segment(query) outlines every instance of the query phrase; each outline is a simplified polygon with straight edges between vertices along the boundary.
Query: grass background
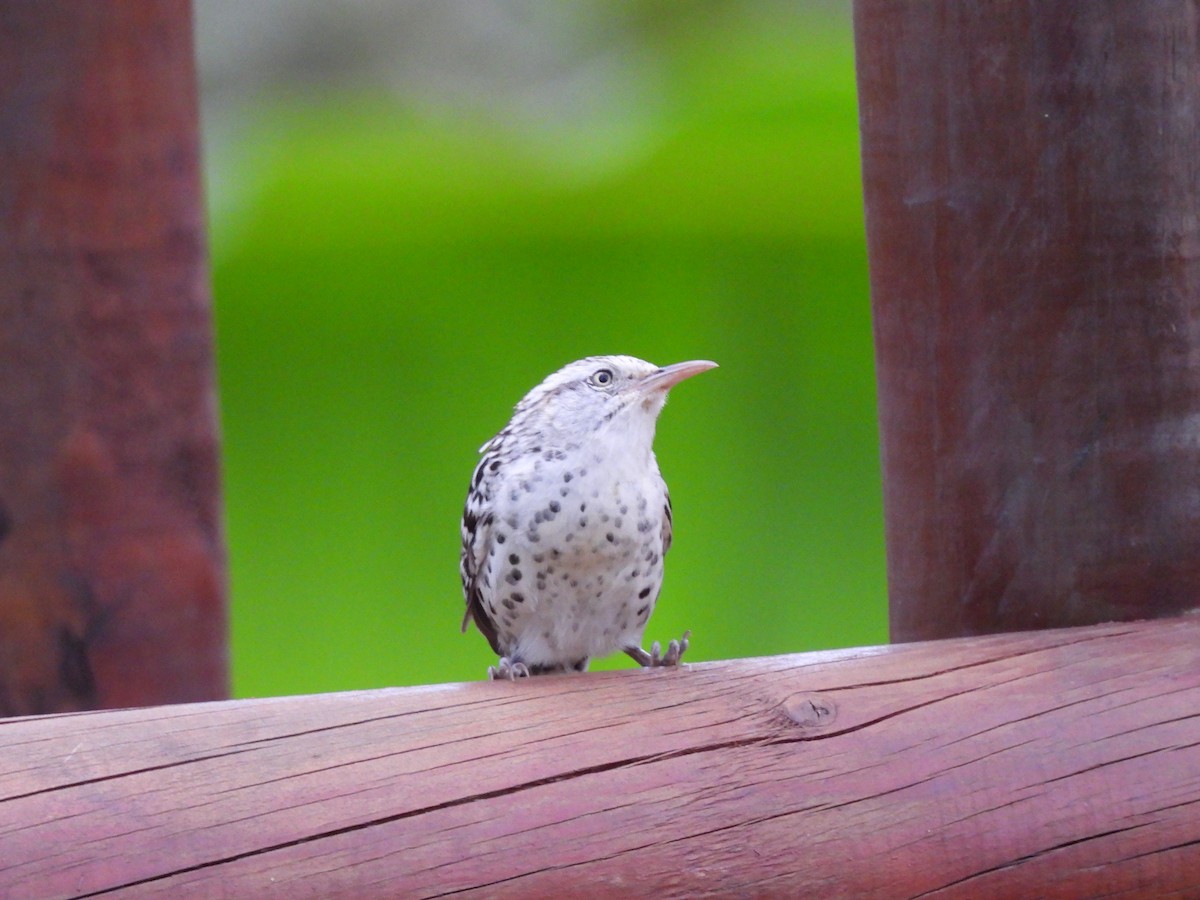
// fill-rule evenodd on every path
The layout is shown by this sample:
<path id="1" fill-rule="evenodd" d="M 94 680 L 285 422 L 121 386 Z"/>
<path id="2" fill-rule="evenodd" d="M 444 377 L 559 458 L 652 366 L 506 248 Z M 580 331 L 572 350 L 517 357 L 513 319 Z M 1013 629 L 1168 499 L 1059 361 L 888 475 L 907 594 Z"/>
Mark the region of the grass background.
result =
<path id="1" fill-rule="evenodd" d="M 716 359 L 722 368 L 680 386 L 661 418 L 656 449 L 675 504 L 675 543 L 647 641 L 693 629 L 692 661 L 884 642 L 886 610 L 878 452 L 850 24 L 844 12 L 819 8 L 797 17 L 770 5 L 717 4 L 698 17 L 666 7 L 648 39 L 656 77 L 653 97 L 632 100 L 589 128 L 541 131 L 449 108 L 417 107 L 387 93 L 341 86 L 255 98 L 252 124 L 211 153 L 209 177 L 232 604 L 234 690 L 239 697 L 476 679 L 493 659 L 482 636 L 459 634 L 458 519 L 477 448 L 506 422 L 513 403 L 550 371 L 585 354 L 629 353 L 663 364 L 691 358 Z M 594 663 L 593 669 L 633 665 L 622 657 Z"/>

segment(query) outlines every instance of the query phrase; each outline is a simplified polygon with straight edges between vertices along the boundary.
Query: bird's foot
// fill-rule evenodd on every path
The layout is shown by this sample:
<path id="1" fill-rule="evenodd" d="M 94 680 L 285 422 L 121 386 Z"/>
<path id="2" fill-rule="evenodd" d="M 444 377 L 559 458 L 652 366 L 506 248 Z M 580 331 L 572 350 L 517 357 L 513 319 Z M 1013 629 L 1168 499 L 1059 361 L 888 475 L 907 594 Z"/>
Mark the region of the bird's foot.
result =
<path id="1" fill-rule="evenodd" d="M 662 654 L 659 642 L 653 642 L 651 649 L 651 660 L 650 665 L 653 667 L 678 665 L 683 655 L 689 647 L 690 630 L 686 630 L 679 640 L 670 640 L 665 654 Z"/>
<path id="2" fill-rule="evenodd" d="M 520 678 L 527 678 L 531 676 L 529 668 L 525 663 L 515 660 L 511 660 L 507 657 L 501 657 L 496 666 L 489 666 L 487 672 L 489 681 L 498 680 L 514 681 Z"/>
<path id="3" fill-rule="evenodd" d="M 628 649 L 624 651 L 643 667 L 658 667 L 677 666 L 689 646 L 690 629 L 677 640 L 671 640 L 663 654 L 660 642 L 654 641 L 649 652 L 639 647 Z"/>

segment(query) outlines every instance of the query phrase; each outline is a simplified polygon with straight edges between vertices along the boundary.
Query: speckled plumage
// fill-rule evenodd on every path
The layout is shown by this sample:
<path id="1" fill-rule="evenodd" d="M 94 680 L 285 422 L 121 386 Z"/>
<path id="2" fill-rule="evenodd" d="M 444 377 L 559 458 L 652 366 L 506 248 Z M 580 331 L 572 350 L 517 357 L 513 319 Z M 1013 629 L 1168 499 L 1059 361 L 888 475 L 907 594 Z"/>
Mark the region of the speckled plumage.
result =
<path id="1" fill-rule="evenodd" d="M 664 556 L 672 541 L 671 504 L 652 449 L 656 421 L 673 384 L 716 365 L 703 360 L 662 368 L 629 356 L 598 356 L 571 363 L 545 379 L 518 403 L 509 424 L 482 447 L 463 513 L 461 572 L 466 605 L 463 631 L 472 618 L 501 659 L 488 675 L 505 677 L 586 669 L 589 659 L 622 650 L 643 665 L 674 665 L 687 647 L 687 634 L 662 654 L 656 642 L 649 653 L 641 648 L 641 638 L 662 586 Z"/>

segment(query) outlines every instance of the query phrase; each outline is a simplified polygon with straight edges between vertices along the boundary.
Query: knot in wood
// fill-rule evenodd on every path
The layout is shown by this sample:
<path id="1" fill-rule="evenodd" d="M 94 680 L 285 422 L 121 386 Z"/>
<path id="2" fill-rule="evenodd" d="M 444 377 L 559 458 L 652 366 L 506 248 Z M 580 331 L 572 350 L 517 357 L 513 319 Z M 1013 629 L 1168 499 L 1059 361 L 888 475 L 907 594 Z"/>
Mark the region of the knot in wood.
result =
<path id="1" fill-rule="evenodd" d="M 832 724 L 837 714 L 836 705 L 831 698 L 815 693 L 801 693 L 789 697 L 783 704 L 783 709 L 788 718 L 796 724 L 806 728 L 826 727 Z"/>

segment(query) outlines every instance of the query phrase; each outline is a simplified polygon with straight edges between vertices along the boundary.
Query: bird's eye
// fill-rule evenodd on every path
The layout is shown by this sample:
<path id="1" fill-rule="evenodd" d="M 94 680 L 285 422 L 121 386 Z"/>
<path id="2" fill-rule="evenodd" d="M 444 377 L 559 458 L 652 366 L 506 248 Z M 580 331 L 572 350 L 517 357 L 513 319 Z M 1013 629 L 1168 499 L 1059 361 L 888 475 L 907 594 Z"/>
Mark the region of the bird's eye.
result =
<path id="1" fill-rule="evenodd" d="M 600 369 L 593 374 L 589 379 L 590 383 L 596 386 L 603 387 L 610 385 L 614 379 L 614 375 L 612 371 L 608 369 Z"/>

